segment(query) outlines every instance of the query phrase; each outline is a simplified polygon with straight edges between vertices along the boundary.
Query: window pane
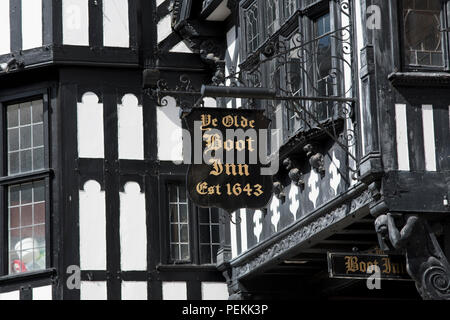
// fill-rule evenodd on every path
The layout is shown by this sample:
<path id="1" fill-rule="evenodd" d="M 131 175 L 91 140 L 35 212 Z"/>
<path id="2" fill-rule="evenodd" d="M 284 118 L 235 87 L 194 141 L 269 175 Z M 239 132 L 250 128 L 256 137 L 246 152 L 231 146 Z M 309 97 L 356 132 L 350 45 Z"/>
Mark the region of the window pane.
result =
<path id="1" fill-rule="evenodd" d="M 8 170 L 9 174 L 16 174 L 20 172 L 20 152 L 16 152 L 9 154 L 8 161 Z"/>
<path id="2" fill-rule="evenodd" d="M 11 274 L 36 270 L 41 270 L 45 269 L 45 259 L 46 255 L 45 248 L 46 242 L 45 235 L 45 213 L 44 186 L 43 181 L 32 183 L 8 187 L 8 224 L 9 254 L 9 273 Z"/>
<path id="3" fill-rule="evenodd" d="M 44 144 L 43 124 L 42 123 L 40 124 L 33 125 L 33 145 L 34 147 L 43 146 Z"/>
<path id="4" fill-rule="evenodd" d="M 33 123 L 39 123 L 43 122 L 43 102 L 42 100 L 32 101 L 32 107 Z"/>
<path id="5" fill-rule="evenodd" d="M 171 227 L 171 242 L 176 243 L 180 242 L 179 233 L 179 225 L 177 224 L 172 224 Z"/>
<path id="6" fill-rule="evenodd" d="M 7 128 L 16 127 L 19 125 L 19 105 L 12 105 L 8 107 L 7 116 Z"/>
<path id="7" fill-rule="evenodd" d="M 19 150 L 19 129 L 17 128 L 13 128 L 15 129 L 9 129 L 8 132 L 8 151 L 14 151 Z"/>
<path id="8" fill-rule="evenodd" d="M 405 63 L 411 65 L 434 66 L 443 66 L 442 47 L 441 22 L 440 18 L 441 6 L 441 0 L 415 1 L 411 1 L 403 0 L 403 15 L 404 31 Z"/>
<path id="9" fill-rule="evenodd" d="M 199 208 L 199 222 L 202 223 L 209 223 L 210 221 L 210 219 L 209 214 L 210 210 L 205 208 Z"/>
<path id="10" fill-rule="evenodd" d="M 38 148 L 33 150 L 33 170 L 37 170 L 45 168 L 44 167 L 44 148 Z"/>
<path id="11" fill-rule="evenodd" d="M 180 215 L 180 222 L 187 223 L 188 221 L 188 209 L 186 204 L 181 204 L 179 205 Z"/>
<path id="12" fill-rule="evenodd" d="M 180 239 L 182 243 L 188 243 L 189 241 L 189 236 L 188 232 L 189 232 L 187 223 L 180 226 Z"/>
<path id="13" fill-rule="evenodd" d="M 200 221 L 204 221 L 199 223 L 199 230 L 200 260 L 202 264 L 214 264 L 216 261 L 216 255 L 218 248 L 220 245 L 220 240 L 218 216 L 218 210 L 212 208 L 208 209 L 199 210 L 199 214 L 200 214 L 204 217 L 198 220 Z M 210 217 L 214 217 L 215 222 L 211 222 Z M 208 216 L 208 219 L 203 218 Z"/>
<path id="14" fill-rule="evenodd" d="M 175 223 L 173 222 L 178 222 L 178 205 L 174 204 L 171 204 L 169 208 L 170 212 L 170 222 Z"/>
<path id="15" fill-rule="evenodd" d="M 184 245 L 181 245 L 181 260 L 184 260 L 185 261 L 190 259 L 189 248 L 189 247 L 190 246 L 182 244 Z"/>
<path id="16" fill-rule="evenodd" d="M 186 189 L 185 185 L 180 185 L 179 188 L 179 197 L 180 197 L 179 201 L 182 202 L 186 202 L 187 200 Z"/>
<path id="17" fill-rule="evenodd" d="M 212 263 L 211 254 L 211 249 L 209 245 L 203 245 L 200 247 L 201 263 L 202 264 L 210 264 Z"/>
<path id="18" fill-rule="evenodd" d="M 21 126 L 26 125 L 30 125 L 31 123 L 31 103 L 29 102 L 25 102 L 27 103 L 21 103 L 20 106 L 19 110 L 20 118 L 20 124 Z"/>
<path id="19" fill-rule="evenodd" d="M 28 150 L 20 152 L 20 172 L 28 172 L 32 171 L 32 152 L 31 150 Z"/>
<path id="20" fill-rule="evenodd" d="M 181 260 L 185 261 L 189 260 L 189 226 L 188 207 L 186 195 L 186 189 L 184 185 L 180 184 L 179 185 L 171 184 L 167 187 L 169 194 L 169 217 L 168 217 L 170 224 L 170 241 L 171 259 L 177 261 Z"/>
<path id="21" fill-rule="evenodd" d="M 171 259 L 174 260 L 180 260 L 180 258 L 179 245 L 175 244 L 171 245 Z"/>
<path id="22" fill-rule="evenodd" d="M 200 243 L 203 244 L 210 244 L 210 226 L 208 225 L 201 225 L 200 228 Z"/>
<path id="23" fill-rule="evenodd" d="M 20 128 L 20 149 L 27 149 L 31 148 L 32 137 L 31 134 L 31 126 L 25 126 Z"/>

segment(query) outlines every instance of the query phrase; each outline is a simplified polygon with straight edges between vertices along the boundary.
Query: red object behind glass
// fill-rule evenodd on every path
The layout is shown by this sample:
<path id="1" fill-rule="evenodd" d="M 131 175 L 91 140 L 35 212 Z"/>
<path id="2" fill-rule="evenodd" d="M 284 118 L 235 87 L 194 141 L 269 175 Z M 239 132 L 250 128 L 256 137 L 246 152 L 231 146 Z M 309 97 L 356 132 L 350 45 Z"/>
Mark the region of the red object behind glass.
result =
<path id="1" fill-rule="evenodd" d="M 19 273 L 26 272 L 27 270 L 26 266 L 19 260 L 14 260 L 13 263 L 13 272 L 15 273 Z"/>

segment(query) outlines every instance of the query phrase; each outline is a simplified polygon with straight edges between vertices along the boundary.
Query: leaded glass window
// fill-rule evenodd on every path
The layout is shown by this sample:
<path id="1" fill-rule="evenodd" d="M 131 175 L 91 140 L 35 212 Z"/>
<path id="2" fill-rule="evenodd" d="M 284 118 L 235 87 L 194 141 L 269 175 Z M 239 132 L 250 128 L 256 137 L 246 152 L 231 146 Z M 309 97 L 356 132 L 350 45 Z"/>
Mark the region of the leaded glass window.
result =
<path id="1" fill-rule="evenodd" d="M 442 4 L 440 0 L 403 0 L 404 48 L 404 56 L 406 65 L 427 66 L 435 66 L 439 67 L 443 66 L 443 52 L 441 28 L 441 8 Z"/>
<path id="2" fill-rule="evenodd" d="M 246 31 L 247 49 L 247 53 L 250 54 L 255 51 L 258 47 L 260 43 L 260 38 L 259 40 L 260 35 L 259 18 L 258 7 L 258 3 L 256 0 L 245 12 L 245 25 Z"/>
<path id="3" fill-rule="evenodd" d="M 41 270 L 45 269 L 46 255 L 45 222 L 45 209 L 46 205 L 45 198 L 45 188 L 43 180 L 36 182 L 12 186 L 8 187 L 8 210 L 9 258 L 10 274 Z"/>
<path id="4" fill-rule="evenodd" d="M 44 137 L 44 120 L 43 99 L 25 102 L 6 106 L 7 171 L 7 175 L 13 177 L 18 175 L 22 177 L 20 183 L 13 183 L 5 188 L 7 193 L 6 202 L 7 211 L 8 255 L 8 273 L 12 274 L 46 269 L 46 194 L 45 180 L 33 180 L 31 177 L 29 182 L 22 182 L 27 175 L 45 168 L 44 152 L 45 148 Z"/>
<path id="5" fill-rule="evenodd" d="M 266 15 L 267 29 L 267 35 L 269 36 L 273 34 L 279 27 L 279 18 L 278 1 L 276 0 L 266 0 L 265 3 L 266 7 L 265 9 Z"/>
<path id="6" fill-rule="evenodd" d="M 218 209 L 214 208 L 205 209 L 199 208 L 199 235 L 200 257 L 200 264 L 215 264 L 217 260 L 217 253 L 220 247 L 219 225 L 219 214 Z"/>
<path id="7" fill-rule="evenodd" d="M 329 96 L 333 95 L 333 82 L 334 80 L 332 76 L 332 48 L 330 30 L 331 32 L 330 14 L 328 13 L 314 20 L 315 52 L 315 65 L 314 70 L 316 78 L 316 94 L 319 96 Z M 326 120 L 331 114 L 331 103 L 327 102 L 316 103 L 315 112 L 316 117 L 320 120 Z"/>
<path id="8" fill-rule="evenodd" d="M 190 261 L 190 247 L 189 224 L 189 218 L 188 205 L 186 193 L 186 189 L 183 185 L 170 184 L 168 189 L 169 197 L 170 240 L 170 252 L 172 261 Z"/>
<path id="9" fill-rule="evenodd" d="M 42 100 L 34 100 L 36 101 L 7 106 L 7 125 L 8 147 L 8 174 L 10 175 L 30 172 L 44 168 L 44 142 L 43 119 L 43 104 Z"/>

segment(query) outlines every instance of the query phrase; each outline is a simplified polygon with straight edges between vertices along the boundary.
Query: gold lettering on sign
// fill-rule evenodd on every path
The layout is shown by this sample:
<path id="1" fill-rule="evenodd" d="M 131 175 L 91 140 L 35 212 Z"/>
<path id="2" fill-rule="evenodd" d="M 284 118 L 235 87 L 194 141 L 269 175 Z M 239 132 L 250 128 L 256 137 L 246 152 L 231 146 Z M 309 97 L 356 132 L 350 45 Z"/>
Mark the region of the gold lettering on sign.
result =
<path id="1" fill-rule="evenodd" d="M 238 128 L 255 128 L 255 120 L 251 120 L 249 121 L 246 117 L 240 116 L 242 117 L 229 115 L 222 118 L 222 124 L 227 128 L 235 127 Z"/>
<path id="2" fill-rule="evenodd" d="M 218 161 L 214 161 L 213 164 L 213 169 L 210 173 L 211 175 L 218 176 L 224 173 L 229 176 L 250 176 L 249 169 L 249 165 L 245 165 L 241 164 L 237 165 L 233 164 L 227 164 L 223 165 Z"/>
<path id="3" fill-rule="evenodd" d="M 221 195 L 220 186 L 221 185 L 210 186 L 205 182 L 201 182 L 197 184 L 196 189 L 197 193 L 201 195 Z"/>
<path id="4" fill-rule="evenodd" d="M 346 264 L 345 262 L 346 269 L 346 273 L 353 272 L 357 272 L 359 269 L 358 262 L 358 258 L 354 256 L 345 256 Z"/>
<path id="5" fill-rule="evenodd" d="M 208 130 L 205 128 L 211 125 L 215 127 L 217 127 L 218 123 L 218 120 L 214 118 L 214 119 L 210 116 L 212 115 L 201 115 L 201 120 L 202 124 L 201 126 L 201 130 Z"/>
<path id="6" fill-rule="evenodd" d="M 223 143 L 220 134 L 206 134 L 205 132 L 204 137 L 205 142 L 206 140 L 206 148 L 204 152 L 205 154 L 210 151 L 216 151 L 221 149 Z"/>

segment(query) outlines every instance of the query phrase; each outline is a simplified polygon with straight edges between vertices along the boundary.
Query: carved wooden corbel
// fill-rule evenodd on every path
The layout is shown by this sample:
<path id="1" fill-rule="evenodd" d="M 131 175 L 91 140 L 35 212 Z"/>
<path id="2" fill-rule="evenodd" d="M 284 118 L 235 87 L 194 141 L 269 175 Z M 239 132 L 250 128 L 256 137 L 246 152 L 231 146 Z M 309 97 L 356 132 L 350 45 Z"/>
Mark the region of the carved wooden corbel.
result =
<path id="1" fill-rule="evenodd" d="M 303 192 L 305 186 L 305 182 L 303 179 L 303 173 L 300 171 L 298 163 L 290 158 L 286 158 L 283 162 L 283 164 L 288 171 L 288 175 L 290 179 L 296 186 L 300 187 Z"/>
<path id="2" fill-rule="evenodd" d="M 284 192 L 284 188 L 281 182 L 277 181 L 273 183 L 273 192 L 276 197 L 283 202 L 284 202 L 286 198 L 286 194 Z"/>
<path id="3" fill-rule="evenodd" d="M 324 156 L 320 153 L 316 151 L 316 147 L 315 146 L 311 144 L 307 144 L 303 149 L 309 159 L 309 162 L 312 168 L 323 178 L 325 175 L 326 169 L 325 171 L 324 162 Z"/>
<path id="4" fill-rule="evenodd" d="M 392 248 L 399 250 L 404 250 L 406 255 L 407 270 L 412 279 L 416 282 L 416 288 L 424 300 L 450 300 L 450 265 L 426 219 L 417 215 L 400 215 L 403 221 L 403 225 L 400 231 L 397 225 L 393 215 L 389 213 L 386 215 L 382 215 L 377 218 L 375 222 L 376 231 L 379 235 L 380 243 L 380 247 L 386 250 Z"/>

